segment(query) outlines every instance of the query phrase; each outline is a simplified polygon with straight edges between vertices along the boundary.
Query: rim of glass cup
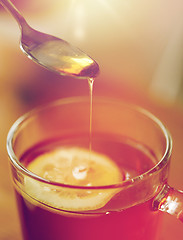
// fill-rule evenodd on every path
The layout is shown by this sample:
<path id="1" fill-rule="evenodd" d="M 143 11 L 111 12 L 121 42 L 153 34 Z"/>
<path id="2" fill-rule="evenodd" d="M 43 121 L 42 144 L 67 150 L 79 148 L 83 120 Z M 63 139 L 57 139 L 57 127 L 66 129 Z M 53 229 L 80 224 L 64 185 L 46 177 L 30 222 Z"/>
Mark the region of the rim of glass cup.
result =
<path id="1" fill-rule="evenodd" d="M 109 185 L 93 186 L 83 186 L 71 185 L 57 182 L 45 179 L 28 170 L 27 168 L 23 166 L 16 156 L 16 155 L 13 149 L 13 142 L 15 133 L 16 133 L 21 125 L 32 115 L 45 109 L 48 109 L 55 106 L 76 103 L 88 102 L 90 101 L 88 97 L 74 97 L 68 98 L 60 99 L 45 105 L 37 107 L 34 109 L 26 113 L 17 119 L 13 124 L 10 129 L 8 133 L 7 140 L 7 151 L 11 162 L 21 173 L 26 175 L 38 181 L 46 184 L 68 188 L 81 189 L 103 189 L 120 188 L 137 183 L 137 182 L 147 178 L 151 176 L 161 170 L 166 164 L 169 160 L 172 150 L 172 139 L 169 132 L 161 121 L 157 117 L 147 110 L 141 107 L 134 104 L 128 103 L 118 99 L 103 97 L 95 97 L 92 102 L 101 102 L 99 103 L 109 102 L 116 105 L 117 104 L 123 106 L 127 106 L 135 111 L 140 113 L 147 117 L 155 123 L 161 130 L 166 140 L 166 148 L 162 157 L 156 165 L 147 171 L 133 178 L 123 181 L 119 183 Z"/>

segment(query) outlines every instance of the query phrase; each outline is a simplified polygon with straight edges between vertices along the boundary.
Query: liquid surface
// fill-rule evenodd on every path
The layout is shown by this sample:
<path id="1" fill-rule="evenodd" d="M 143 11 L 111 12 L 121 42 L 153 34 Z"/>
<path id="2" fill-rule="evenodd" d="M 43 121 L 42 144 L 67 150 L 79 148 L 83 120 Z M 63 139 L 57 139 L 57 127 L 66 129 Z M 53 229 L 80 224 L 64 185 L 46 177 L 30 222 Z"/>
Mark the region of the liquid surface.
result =
<path id="1" fill-rule="evenodd" d="M 21 162 L 32 172 L 45 179 L 55 182 L 77 186 L 83 186 L 87 187 L 94 186 L 103 186 L 121 183 L 122 181 L 127 180 L 145 172 L 154 166 L 155 162 L 151 153 L 141 147 L 140 148 L 132 146 L 127 142 L 106 141 L 105 138 L 98 138 L 94 139 L 91 151 L 84 146 L 87 144 L 86 138 L 81 137 L 70 140 L 68 138 L 58 142 L 47 143 L 41 144 L 28 152 L 22 157 Z M 25 178 L 25 190 L 30 196 L 56 208 L 68 211 L 84 211 L 100 209 L 106 205 L 120 190 L 115 189 L 102 190 L 78 189 L 73 189 L 61 187 L 49 186 L 41 183 L 29 178 Z"/>

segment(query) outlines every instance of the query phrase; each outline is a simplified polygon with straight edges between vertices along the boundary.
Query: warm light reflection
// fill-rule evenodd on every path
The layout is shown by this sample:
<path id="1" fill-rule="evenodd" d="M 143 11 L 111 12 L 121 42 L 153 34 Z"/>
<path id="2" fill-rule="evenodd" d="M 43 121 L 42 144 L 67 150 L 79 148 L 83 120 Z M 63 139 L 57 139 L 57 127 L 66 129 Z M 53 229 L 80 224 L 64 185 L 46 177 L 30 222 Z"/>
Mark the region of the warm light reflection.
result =
<path id="1" fill-rule="evenodd" d="M 73 73 L 71 74 L 77 75 L 81 73 L 83 69 L 84 69 L 92 65 L 93 64 L 93 60 L 91 58 L 91 60 L 87 58 L 81 58 L 71 57 L 73 58 L 69 57 L 65 56 L 66 57 L 62 57 L 62 61 L 66 62 L 65 63 L 64 67 L 60 67 L 62 66 L 58 65 L 59 70 L 64 72 L 69 74 L 70 72 L 70 74 Z"/>
<path id="2" fill-rule="evenodd" d="M 93 60 L 89 58 L 77 58 L 76 57 L 72 58 L 72 61 L 75 62 L 80 65 L 84 67 L 86 67 L 92 64 L 93 62 Z"/>
<path id="3" fill-rule="evenodd" d="M 179 198 L 172 198 L 172 196 L 168 196 L 164 201 L 163 204 L 162 204 L 160 209 L 163 211 L 167 212 L 172 215 L 176 215 L 177 217 L 178 209 L 180 208 L 181 204 L 179 200 L 177 199 Z"/>

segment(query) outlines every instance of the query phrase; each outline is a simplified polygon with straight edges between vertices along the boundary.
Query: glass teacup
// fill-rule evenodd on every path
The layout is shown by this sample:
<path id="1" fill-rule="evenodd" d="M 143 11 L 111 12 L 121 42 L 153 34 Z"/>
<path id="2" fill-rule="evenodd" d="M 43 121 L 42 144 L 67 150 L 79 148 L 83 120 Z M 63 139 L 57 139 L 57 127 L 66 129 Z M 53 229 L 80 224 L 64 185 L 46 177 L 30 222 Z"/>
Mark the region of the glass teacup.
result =
<path id="1" fill-rule="evenodd" d="M 80 97 L 71 99 L 63 99 L 43 107 L 34 110 L 18 119 L 12 127 L 8 135 L 7 146 L 12 172 L 24 239 L 47 239 L 82 240 L 117 239 L 153 240 L 158 239 L 162 215 L 161 211 L 168 212 L 183 221 L 183 193 L 171 187 L 167 183 L 172 147 L 172 141 L 170 135 L 162 123 L 153 115 L 140 107 L 129 105 L 116 100 L 101 98 L 95 98 L 93 102 L 92 129 L 90 134 L 90 99 Z M 91 143 L 91 152 L 89 148 Z"/>

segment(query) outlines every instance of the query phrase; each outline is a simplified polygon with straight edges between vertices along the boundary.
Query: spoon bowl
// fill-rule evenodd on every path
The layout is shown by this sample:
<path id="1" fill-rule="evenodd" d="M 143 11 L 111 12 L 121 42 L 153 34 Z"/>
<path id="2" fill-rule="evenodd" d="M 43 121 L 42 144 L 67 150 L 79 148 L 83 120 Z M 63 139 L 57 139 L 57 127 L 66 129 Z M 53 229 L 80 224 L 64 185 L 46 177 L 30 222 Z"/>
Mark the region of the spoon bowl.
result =
<path id="1" fill-rule="evenodd" d="M 20 46 L 23 52 L 32 60 L 42 66 L 61 75 L 66 75 L 75 77 L 80 78 L 94 78 L 98 75 L 99 71 L 99 67 L 96 61 L 89 56 L 78 48 L 72 45 L 66 41 L 56 37 L 35 30 L 29 26 L 24 18 L 12 3 L 8 0 L 0 0 L 0 3 L 11 13 L 18 23 L 21 30 L 21 35 Z"/>

